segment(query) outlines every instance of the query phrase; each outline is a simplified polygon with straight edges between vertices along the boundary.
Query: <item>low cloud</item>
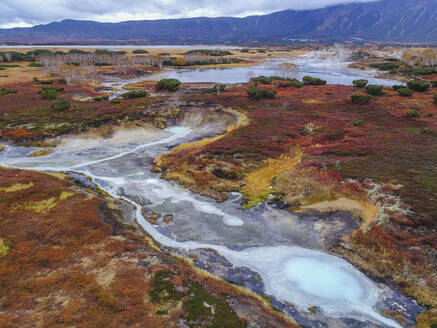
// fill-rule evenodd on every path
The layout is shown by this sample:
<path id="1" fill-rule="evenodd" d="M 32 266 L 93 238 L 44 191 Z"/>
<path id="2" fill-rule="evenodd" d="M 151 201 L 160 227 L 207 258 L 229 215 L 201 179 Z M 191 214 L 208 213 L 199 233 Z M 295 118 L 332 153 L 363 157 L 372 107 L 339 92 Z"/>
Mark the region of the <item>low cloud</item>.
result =
<path id="1" fill-rule="evenodd" d="M 225 16 L 244 16 L 269 13 L 285 9 L 306 10 L 344 3 L 361 2 L 370 2 L 374 0 L 252 0 L 249 6 L 246 1 L 228 0 L 189 0 L 185 1 L 175 0 L 93 0 L 1 0 L 0 5 L 0 27 L 28 26 L 66 19 L 93 20 L 99 21 L 114 22 L 129 20 L 192 17 L 206 16 L 210 17 Z"/>

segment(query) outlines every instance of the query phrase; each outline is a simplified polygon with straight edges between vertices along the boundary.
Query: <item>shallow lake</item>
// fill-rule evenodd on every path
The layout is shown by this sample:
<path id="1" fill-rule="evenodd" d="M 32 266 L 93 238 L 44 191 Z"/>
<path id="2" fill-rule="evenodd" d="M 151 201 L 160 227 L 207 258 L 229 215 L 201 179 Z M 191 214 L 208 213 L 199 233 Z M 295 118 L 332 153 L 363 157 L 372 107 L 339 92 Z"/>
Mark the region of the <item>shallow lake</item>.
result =
<path id="1" fill-rule="evenodd" d="M 225 83 L 230 84 L 247 82 L 252 77 L 263 75 L 266 76 L 279 75 L 279 66 L 283 63 L 293 63 L 297 65 L 299 72 L 297 78 L 302 79 L 303 76 L 308 75 L 321 78 L 325 80 L 330 84 L 352 85 L 352 80 L 363 79 L 367 79 L 369 84 L 392 85 L 401 83 L 398 81 L 373 77 L 377 74 L 377 70 L 361 70 L 347 67 L 351 62 L 346 59 L 342 56 L 321 56 L 321 53 L 315 52 L 295 58 L 285 58 L 269 59 L 262 63 L 247 67 L 217 68 L 200 68 L 168 69 L 164 72 L 152 76 L 151 79 L 156 80 L 163 78 L 173 78 L 178 79 L 183 82 L 210 82 Z"/>

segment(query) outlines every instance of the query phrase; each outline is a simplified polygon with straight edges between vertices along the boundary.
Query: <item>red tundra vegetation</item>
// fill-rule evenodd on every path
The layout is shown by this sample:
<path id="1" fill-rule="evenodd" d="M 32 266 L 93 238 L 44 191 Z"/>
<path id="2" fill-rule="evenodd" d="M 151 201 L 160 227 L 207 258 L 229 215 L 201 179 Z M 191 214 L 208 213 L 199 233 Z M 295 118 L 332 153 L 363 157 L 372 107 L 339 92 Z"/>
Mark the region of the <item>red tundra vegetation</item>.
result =
<path id="1" fill-rule="evenodd" d="M 382 95 L 373 97 L 367 105 L 352 104 L 351 95 L 361 90 L 353 87 L 337 85 L 289 87 L 262 86 L 266 88 L 276 88 L 277 94 L 274 99 L 256 101 L 248 99 L 246 85 L 229 89 L 221 95 L 208 95 L 207 100 L 238 109 L 247 116 L 247 124 L 230 131 L 223 136 L 181 147 L 157 159 L 156 164 L 164 171 L 163 178 L 177 180 L 193 190 L 222 200 L 227 197 L 225 191 L 241 191 L 251 207 L 271 193 L 290 205 L 290 210 L 349 210 L 363 218 L 362 227 L 350 236 L 344 237 L 353 249 L 338 247 L 333 251 L 344 255 L 359 267 L 373 275 L 393 281 L 424 305 L 437 307 L 437 172 L 436 168 L 437 150 L 437 107 L 433 102 L 434 88 L 424 92 L 415 92 L 412 97 L 402 97 L 388 87 Z M 267 188 L 260 190 L 259 183 L 268 180 Z"/>
<path id="2" fill-rule="evenodd" d="M 117 201 L 89 189 L 84 189 L 74 184 L 67 175 L 59 174 L 47 174 L 23 170 L 0 168 L 0 305 L 0 327 L 6 327 L 109 327 L 179 327 L 183 321 L 189 327 L 244 327 L 253 322 L 262 327 L 298 327 L 285 317 L 269 308 L 263 301 L 236 287 L 206 274 L 197 273 L 190 264 L 161 251 L 137 226 L 122 222 L 123 213 Z M 246 308 L 233 309 L 232 304 L 246 303 Z M 204 307 L 204 301 L 216 309 L 211 311 Z M 259 313 L 256 317 L 249 317 L 250 312 Z"/>

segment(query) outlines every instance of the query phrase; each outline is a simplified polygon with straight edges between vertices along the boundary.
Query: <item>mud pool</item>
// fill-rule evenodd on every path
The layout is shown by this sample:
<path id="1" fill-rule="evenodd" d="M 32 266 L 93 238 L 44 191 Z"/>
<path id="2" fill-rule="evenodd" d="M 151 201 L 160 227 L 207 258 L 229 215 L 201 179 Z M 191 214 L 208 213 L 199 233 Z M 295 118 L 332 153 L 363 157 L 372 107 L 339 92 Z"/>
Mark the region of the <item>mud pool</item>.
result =
<path id="1" fill-rule="evenodd" d="M 217 203 L 211 199 L 194 194 L 176 184 L 160 179 L 158 173 L 151 172 L 154 158 L 179 144 L 222 133 L 232 122 L 232 115 L 223 111 L 220 117 L 212 115 L 207 119 L 198 116 L 207 113 L 209 109 L 197 112 L 194 104 L 177 126 L 161 130 L 148 126 L 130 130 L 115 131 L 111 137 L 101 138 L 85 134 L 63 138 L 53 154 L 41 157 L 26 157 L 36 149 L 8 145 L 5 151 L 0 152 L 0 164 L 14 167 L 53 171 L 73 171 L 83 173 L 114 197 L 124 199 L 136 207 L 136 221 L 162 246 L 184 255 L 204 249 L 213 250 L 228 269 L 243 268 L 250 274 L 260 275 L 262 281 L 259 287 L 264 294 L 272 295 L 275 302 L 300 323 L 310 327 L 361 327 L 401 327 L 398 323 L 381 315 L 381 310 L 400 310 L 413 320 L 421 309 L 415 302 L 399 294 L 383 284 L 374 282 L 344 260 L 325 252 L 342 234 L 352 232 L 359 224 L 346 213 L 339 212 L 322 215 L 294 215 L 274 205 L 267 204 L 248 210 L 240 210 L 240 196 L 234 192 L 227 202 Z M 142 213 L 142 208 L 161 217 L 153 224 L 146 220 Z M 315 305 L 320 311 L 313 315 L 307 309 Z M 161 218 L 165 215 L 171 215 L 172 221 L 167 223 Z M 210 111 L 216 113 L 213 106 Z"/>

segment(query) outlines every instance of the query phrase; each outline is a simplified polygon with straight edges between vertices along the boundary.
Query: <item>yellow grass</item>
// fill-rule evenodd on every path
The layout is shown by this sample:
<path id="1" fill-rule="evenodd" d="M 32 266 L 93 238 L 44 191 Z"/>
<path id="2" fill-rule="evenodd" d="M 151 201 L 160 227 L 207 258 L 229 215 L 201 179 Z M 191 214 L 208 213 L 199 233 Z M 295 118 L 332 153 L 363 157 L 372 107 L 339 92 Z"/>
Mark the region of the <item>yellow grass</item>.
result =
<path id="1" fill-rule="evenodd" d="M 0 238 L 0 258 L 6 256 L 8 253 L 9 252 L 10 248 L 6 243 L 4 239 Z"/>
<path id="2" fill-rule="evenodd" d="M 63 191 L 60 195 L 59 198 L 62 202 L 62 200 L 66 200 L 67 199 L 75 194 L 74 192 Z"/>
<path id="3" fill-rule="evenodd" d="M 356 200 L 344 197 L 337 198 L 339 199 L 329 201 L 325 201 L 301 207 L 303 209 L 309 209 L 319 211 L 321 212 L 338 210 L 347 211 L 358 217 L 360 217 L 363 221 L 361 228 L 364 230 L 368 228 L 372 223 L 376 221 L 380 208 L 379 204 L 373 204 L 367 201 L 361 200 Z"/>
<path id="4" fill-rule="evenodd" d="M 6 149 L 6 147 L 5 146 L 1 146 L 0 144 L 0 151 L 2 151 Z"/>
<path id="5" fill-rule="evenodd" d="M 57 206 L 58 202 L 56 197 L 52 197 L 47 199 L 39 201 L 32 201 L 21 203 L 15 204 L 11 207 L 13 211 L 22 210 L 29 210 L 39 214 L 48 212 L 52 209 Z"/>
<path id="6" fill-rule="evenodd" d="M 27 189 L 31 188 L 34 184 L 33 182 L 28 182 L 30 183 L 24 184 L 18 183 L 10 186 L 8 187 L 0 187 L 0 191 L 11 192 L 13 192 Z"/>
<path id="7" fill-rule="evenodd" d="M 63 173 L 46 172 L 45 172 L 43 173 L 50 175 L 59 179 L 63 180 L 69 175 L 67 175 Z"/>
<path id="8" fill-rule="evenodd" d="M 42 150 L 38 150 L 33 152 L 29 155 L 27 156 L 30 157 L 36 157 L 45 156 L 53 153 L 55 152 L 51 149 L 44 149 Z"/>
<path id="9" fill-rule="evenodd" d="M 301 150 L 297 149 L 293 157 L 287 156 L 281 156 L 280 158 L 276 159 L 271 158 L 267 159 L 262 167 L 251 172 L 247 176 L 247 182 L 245 187 L 241 191 L 245 197 L 249 202 L 245 207 L 249 207 L 254 206 L 261 202 L 265 201 L 272 190 L 270 188 L 272 181 L 275 177 L 296 166 L 301 160 L 303 155 Z"/>

